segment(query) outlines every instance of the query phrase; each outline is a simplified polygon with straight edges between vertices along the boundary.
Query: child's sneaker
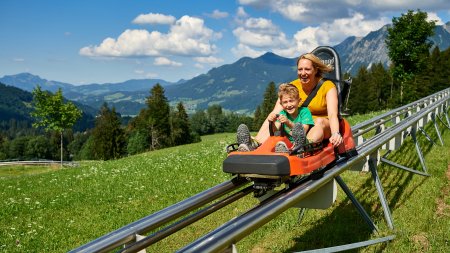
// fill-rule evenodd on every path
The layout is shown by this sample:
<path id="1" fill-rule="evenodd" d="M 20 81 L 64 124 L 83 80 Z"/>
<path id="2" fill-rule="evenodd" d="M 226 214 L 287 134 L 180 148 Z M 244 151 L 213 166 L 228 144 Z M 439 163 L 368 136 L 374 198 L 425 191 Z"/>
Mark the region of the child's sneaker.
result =
<path id="1" fill-rule="evenodd" d="M 275 152 L 278 153 L 289 153 L 289 150 L 285 142 L 283 141 L 278 141 L 275 146 Z"/>
<path id="2" fill-rule="evenodd" d="M 246 152 L 250 151 L 250 149 L 248 145 L 244 143 L 240 143 L 242 144 L 239 144 L 238 149 L 239 152 Z"/>
<path id="3" fill-rule="evenodd" d="M 239 146 L 238 151 L 242 144 L 245 144 L 247 150 L 245 151 L 250 151 L 252 148 L 252 142 L 250 134 L 248 127 L 244 124 L 240 124 L 237 130 L 237 142 Z M 244 150 L 244 147 L 243 148 Z"/>
<path id="4" fill-rule="evenodd" d="M 306 138 L 303 126 L 304 125 L 300 123 L 296 123 L 292 129 L 292 131 L 291 133 L 294 140 L 294 144 L 292 150 L 293 153 L 303 153 L 304 149 L 304 145 L 306 144 Z"/>

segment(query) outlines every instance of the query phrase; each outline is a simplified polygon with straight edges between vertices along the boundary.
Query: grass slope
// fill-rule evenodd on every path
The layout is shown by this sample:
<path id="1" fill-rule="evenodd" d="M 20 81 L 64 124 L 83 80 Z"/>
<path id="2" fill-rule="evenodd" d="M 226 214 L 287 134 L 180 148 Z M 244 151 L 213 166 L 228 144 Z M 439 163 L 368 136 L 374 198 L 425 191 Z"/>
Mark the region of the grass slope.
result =
<path id="1" fill-rule="evenodd" d="M 60 169 L 0 168 L 0 252 L 67 252 L 103 235 L 227 180 L 231 177 L 221 171 L 221 164 L 226 155 L 224 149 L 226 144 L 234 141 L 234 134 L 219 134 L 203 137 L 203 142 L 151 152 L 113 161 L 83 161 L 80 167 Z M 432 145 L 422 137 L 420 139 L 430 177 L 423 177 L 389 166 L 380 166 L 378 170 L 393 217 L 395 229 L 391 231 L 387 228 L 382 209 L 370 174 L 361 172 L 343 172 L 342 177 L 374 220 L 381 232 L 377 235 L 372 234 L 349 200 L 341 190 L 338 194 L 338 198 L 331 208 L 324 210 L 308 210 L 301 223 L 297 221 L 298 209 L 290 209 L 236 244 L 239 252 L 288 252 L 334 246 L 391 234 L 397 236 L 392 242 L 360 249 L 359 252 L 450 252 L 450 191 L 448 166 L 450 157 L 450 129 L 443 130 L 444 146 Z M 173 252 L 258 203 L 251 195 L 215 213 L 150 247 L 147 252 Z M 390 159 L 405 166 L 421 169 L 413 144 L 408 142 L 403 148 L 390 155 Z M 428 126 L 427 131 L 435 141 L 439 140 L 433 128 Z"/>

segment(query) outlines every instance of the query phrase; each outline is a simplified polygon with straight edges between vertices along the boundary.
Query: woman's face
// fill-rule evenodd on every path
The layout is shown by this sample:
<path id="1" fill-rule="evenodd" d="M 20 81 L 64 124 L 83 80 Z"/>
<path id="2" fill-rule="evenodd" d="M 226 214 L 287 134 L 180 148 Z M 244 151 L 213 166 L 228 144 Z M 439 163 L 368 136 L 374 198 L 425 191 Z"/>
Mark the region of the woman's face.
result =
<path id="1" fill-rule="evenodd" d="M 314 68 L 312 61 L 311 61 L 307 59 L 300 59 L 300 61 L 298 63 L 297 69 L 298 73 L 298 77 L 300 80 L 302 84 L 311 84 L 315 81 L 315 77 L 317 72 L 317 69 Z"/>

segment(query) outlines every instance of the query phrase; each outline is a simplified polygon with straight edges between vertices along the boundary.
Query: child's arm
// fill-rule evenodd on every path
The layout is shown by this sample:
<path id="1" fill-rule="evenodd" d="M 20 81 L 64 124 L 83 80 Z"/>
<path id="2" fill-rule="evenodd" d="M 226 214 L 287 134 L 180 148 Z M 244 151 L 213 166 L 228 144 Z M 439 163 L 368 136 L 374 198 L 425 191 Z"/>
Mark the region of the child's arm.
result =
<path id="1" fill-rule="evenodd" d="M 294 127 L 294 123 L 288 119 L 285 115 L 280 115 L 278 119 L 278 121 L 280 122 L 280 126 L 282 122 L 284 124 L 288 127 L 292 129 Z"/>
<path id="2" fill-rule="evenodd" d="M 272 112 L 272 113 L 269 114 L 268 119 L 270 125 L 271 123 L 274 128 L 274 130 L 280 130 L 281 123 L 278 119 L 280 115 Z"/>

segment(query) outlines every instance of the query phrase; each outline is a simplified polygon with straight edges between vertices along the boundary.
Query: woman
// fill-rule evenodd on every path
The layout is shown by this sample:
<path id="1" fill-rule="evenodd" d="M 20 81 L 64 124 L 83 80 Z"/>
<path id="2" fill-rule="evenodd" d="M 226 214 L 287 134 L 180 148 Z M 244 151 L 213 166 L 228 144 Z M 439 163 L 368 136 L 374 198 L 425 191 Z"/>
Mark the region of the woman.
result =
<path id="1" fill-rule="evenodd" d="M 308 106 L 314 120 L 314 126 L 308 132 L 306 137 L 309 142 L 320 142 L 324 139 L 328 139 L 335 148 L 342 143 L 343 139 L 339 132 L 338 107 L 338 95 L 336 87 L 331 81 L 327 80 L 320 87 L 316 95 L 311 101 Z M 297 70 L 298 78 L 291 83 L 299 89 L 300 98 L 304 101 L 317 85 L 322 78 L 323 73 L 329 72 L 333 69 L 326 65 L 317 57 L 311 53 L 307 53 L 300 56 L 297 61 Z M 269 137 L 268 122 L 267 118 L 255 138 L 260 143 L 264 142 Z M 278 112 L 282 110 L 279 99 L 275 105 L 273 112 Z"/>

